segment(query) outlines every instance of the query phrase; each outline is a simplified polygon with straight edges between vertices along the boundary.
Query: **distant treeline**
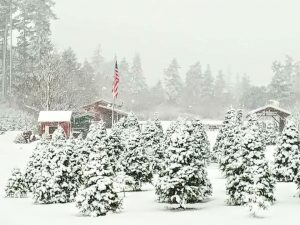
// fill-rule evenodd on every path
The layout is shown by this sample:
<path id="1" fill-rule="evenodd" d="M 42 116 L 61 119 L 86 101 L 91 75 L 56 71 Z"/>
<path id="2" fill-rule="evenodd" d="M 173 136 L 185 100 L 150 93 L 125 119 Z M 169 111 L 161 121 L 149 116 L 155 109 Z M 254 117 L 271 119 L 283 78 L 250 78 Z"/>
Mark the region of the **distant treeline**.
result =
<path id="1" fill-rule="evenodd" d="M 105 58 L 102 54 L 100 46 L 96 49 L 94 54 L 87 60 L 80 63 L 71 47 L 61 52 L 57 51 L 51 40 L 51 22 L 57 18 L 53 11 L 54 1 L 50 0 L 39 1 L 33 0 L 1 0 L 0 5 L 0 39 L 2 43 L 0 50 L 1 70 L 1 99 L 19 106 L 27 105 L 38 110 L 57 110 L 74 109 L 100 98 L 111 99 L 111 90 L 113 75 L 114 62 Z M 173 119 L 182 114 L 207 118 L 221 118 L 227 108 L 231 106 L 247 109 L 252 109 L 263 105 L 270 99 L 278 100 L 282 106 L 290 108 L 297 108 L 300 95 L 299 87 L 300 81 L 300 75 L 299 62 L 294 61 L 290 56 L 283 62 L 274 62 L 272 67 L 274 75 L 270 84 L 266 86 L 257 86 L 252 84 L 248 75 L 234 76 L 220 71 L 216 74 L 212 74 L 209 64 L 204 66 L 197 62 L 191 65 L 186 74 L 179 74 L 179 64 L 175 58 L 166 66 L 163 77 L 153 86 L 148 85 L 139 53 L 130 62 L 125 57 L 119 61 L 119 68 L 121 78 L 118 103 L 124 104 L 124 109 L 135 111 L 141 118 L 146 119 L 156 112 L 160 114 L 160 119 Z M 17 40 L 15 45 L 10 45 L 12 38 Z"/>

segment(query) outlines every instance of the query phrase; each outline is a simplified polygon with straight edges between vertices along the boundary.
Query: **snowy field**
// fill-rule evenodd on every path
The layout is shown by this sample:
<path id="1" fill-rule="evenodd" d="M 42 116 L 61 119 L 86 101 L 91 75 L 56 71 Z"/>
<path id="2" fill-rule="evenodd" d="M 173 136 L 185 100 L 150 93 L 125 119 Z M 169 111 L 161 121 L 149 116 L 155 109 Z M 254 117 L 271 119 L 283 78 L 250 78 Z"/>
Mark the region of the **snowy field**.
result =
<path id="1" fill-rule="evenodd" d="M 4 198 L 4 188 L 12 168 L 16 166 L 24 168 L 35 144 L 21 145 L 12 142 L 18 132 L 9 132 L 0 136 L 0 225 L 97 225 L 101 224 L 110 225 L 146 225 L 175 224 L 197 225 L 201 224 L 232 225 L 262 224 L 275 225 L 279 224 L 294 225 L 299 224 L 300 216 L 300 198 L 292 197 L 296 192 L 296 185 L 292 183 L 278 183 L 275 194 L 277 201 L 268 211 L 264 212 L 260 218 L 254 218 L 250 216 L 247 208 L 234 206 L 228 206 L 224 203 L 226 198 L 225 191 L 225 180 L 221 175 L 216 165 L 212 165 L 208 168 L 209 176 L 213 186 L 213 195 L 207 202 L 200 204 L 191 206 L 191 208 L 184 211 L 175 210 L 166 205 L 157 202 L 153 187 L 146 188 L 141 192 L 134 192 L 126 193 L 123 209 L 120 213 L 110 214 L 104 217 L 93 218 L 81 216 L 76 208 L 74 203 L 45 205 L 35 205 L 30 198 L 22 199 L 14 199 Z M 216 132 L 209 132 L 209 139 L 212 145 L 216 136 Z M 271 161 L 273 148 L 269 148 L 267 152 L 267 156 Z"/>

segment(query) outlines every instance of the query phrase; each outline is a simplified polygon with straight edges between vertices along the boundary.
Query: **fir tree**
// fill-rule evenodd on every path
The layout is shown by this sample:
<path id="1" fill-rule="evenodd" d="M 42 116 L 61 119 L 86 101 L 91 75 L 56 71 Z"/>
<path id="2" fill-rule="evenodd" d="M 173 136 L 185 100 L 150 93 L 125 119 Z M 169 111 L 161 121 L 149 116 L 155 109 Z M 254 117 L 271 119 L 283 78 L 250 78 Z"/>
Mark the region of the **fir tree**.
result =
<path id="1" fill-rule="evenodd" d="M 121 170 L 121 160 L 124 153 L 125 155 L 125 148 L 121 141 L 120 137 L 117 134 L 116 130 L 114 129 L 112 129 L 105 139 L 105 143 L 104 148 L 110 160 L 111 165 L 114 173 L 115 173 Z"/>
<path id="2" fill-rule="evenodd" d="M 28 190 L 32 192 L 33 190 L 33 188 L 37 181 L 38 177 L 38 175 L 43 164 L 43 158 L 46 153 L 47 155 L 47 150 L 49 142 L 50 141 L 45 138 L 42 138 L 37 144 L 30 158 L 26 168 L 25 174 L 25 178 L 28 188 Z"/>
<path id="3" fill-rule="evenodd" d="M 277 140 L 279 136 L 278 127 L 276 123 L 274 122 L 270 122 L 270 121 L 266 123 L 265 133 L 264 134 L 265 140 L 265 144 L 268 145 L 275 145 Z"/>
<path id="4" fill-rule="evenodd" d="M 192 131 L 193 135 L 192 136 L 194 139 L 192 143 L 193 145 L 192 147 L 196 150 L 194 151 L 198 151 L 199 157 L 201 157 L 201 160 L 204 160 L 205 165 L 208 165 L 211 156 L 210 151 L 210 145 L 206 131 L 204 129 L 203 125 L 200 120 L 193 120 L 192 123 Z"/>
<path id="5" fill-rule="evenodd" d="M 12 174 L 8 181 L 7 185 L 5 189 L 6 197 L 15 198 L 19 198 L 26 197 L 28 192 L 27 185 L 25 181 L 24 177 L 19 168 L 15 168 L 12 170 Z"/>
<path id="6" fill-rule="evenodd" d="M 299 134 L 295 124 L 290 120 L 286 125 L 280 137 L 275 153 L 274 168 L 273 167 L 275 177 L 279 181 L 289 182 L 293 181 L 295 177 L 298 173 L 300 153 L 299 144 L 300 144 L 299 139 Z"/>
<path id="7" fill-rule="evenodd" d="M 33 197 L 35 202 L 47 204 L 52 203 L 64 203 L 68 202 L 73 201 L 77 191 L 77 184 L 73 181 L 76 181 L 76 175 L 71 171 L 70 158 L 67 153 L 66 145 L 66 141 L 62 127 L 58 127 L 58 129 L 53 133 L 51 141 L 43 157 L 42 167 L 37 175 L 37 179 L 35 184 L 33 188 Z"/>
<path id="8" fill-rule="evenodd" d="M 208 179 L 204 161 L 201 157 L 201 153 L 197 150 L 198 146 L 193 143 L 196 139 L 195 133 L 191 132 L 193 129 L 184 122 L 180 122 L 176 127 L 174 132 L 171 136 L 170 142 L 167 146 L 165 164 L 161 172 L 156 188 L 156 193 L 160 202 L 164 202 L 174 204 L 178 204 L 180 208 L 184 208 L 186 203 L 196 203 L 202 201 L 212 194 L 211 184 Z"/>
<path id="9" fill-rule="evenodd" d="M 231 124 L 235 122 L 235 118 L 236 114 L 235 110 L 231 109 L 226 113 L 224 120 L 217 136 L 216 141 L 213 147 L 212 160 L 213 161 L 218 163 L 222 154 L 223 148 L 223 143 L 226 137 L 227 133 L 228 130 Z"/>
<path id="10" fill-rule="evenodd" d="M 233 126 L 229 133 L 228 137 L 230 137 L 229 141 L 226 145 L 227 150 L 224 151 L 224 155 L 222 159 L 221 169 L 224 173 L 226 178 L 226 193 L 228 197 L 226 201 L 229 205 L 244 205 L 243 193 L 245 186 L 243 182 L 241 182 L 243 173 L 245 168 L 245 164 L 241 148 L 241 133 L 243 130 L 242 124 L 238 124 Z"/>
<path id="11" fill-rule="evenodd" d="M 264 210 L 268 208 L 275 200 L 274 196 L 275 180 L 269 168 L 268 163 L 265 158 L 265 146 L 262 139 L 261 131 L 258 124 L 257 120 L 255 116 L 249 118 L 247 127 L 243 130 L 242 134 L 242 157 L 244 160 L 244 164 L 245 168 L 241 177 L 241 181 L 244 185 L 243 196 L 243 200 L 249 208 L 251 213 L 255 216 L 259 210 Z"/>
<path id="12" fill-rule="evenodd" d="M 164 75 L 165 90 L 167 101 L 171 103 L 172 104 L 178 104 L 182 89 L 183 89 L 183 85 L 180 77 L 178 69 L 179 69 L 179 66 L 176 59 L 173 59 L 171 63 L 167 69 L 165 70 Z"/>
<path id="13" fill-rule="evenodd" d="M 149 157 L 152 163 L 152 167 L 154 171 L 158 171 L 160 169 L 161 161 L 163 160 L 161 150 L 162 138 L 161 131 L 158 126 L 155 125 L 155 122 L 151 121 L 148 121 L 145 126 L 141 134 L 141 141 L 143 144 L 143 149 L 144 147 L 146 154 L 150 156 Z"/>
<path id="14" fill-rule="evenodd" d="M 221 157 L 219 161 L 220 170 L 226 175 L 227 167 L 230 166 L 235 159 L 233 158 L 236 151 L 236 139 L 239 139 L 238 134 L 239 136 L 238 132 L 240 132 L 240 127 L 242 124 L 242 112 L 241 110 L 237 110 L 235 115 L 231 120 L 231 122 L 227 125 L 225 137 L 224 135 L 221 145 L 222 148 Z"/>
<path id="15" fill-rule="evenodd" d="M 121 208 L 122 200 L 118 195 L 116 188 L 115 190 L 114 178 L 114 173 L 108 156 L 105 150 L 97 152 L 91 154 L 87 165 L 84 170 L 84 183 L 77 196 L 76 201 L 76 205 L 79 209 L 81 213 L 91 216 L 102 216 L 106 215 L 110 211 L 114 212 Z"/>
<path id="16" fill-rule="evenodd" d="M 133 184 L 128 184 L 133 190 L 137 191 L 141 190 L 143 182 L 144 183 L 150 183 L 152 179 L 153 174 L 152 173 L 151 165 L 151 161 L 149 156 L 145 150 L 143 141 L 142 141 L 139 133 L 132 133 L 130 137 L 128 142 L 127 151 L 123 160 L 123 165 L 125 174 L 130 178 L 132 178 Z"/>

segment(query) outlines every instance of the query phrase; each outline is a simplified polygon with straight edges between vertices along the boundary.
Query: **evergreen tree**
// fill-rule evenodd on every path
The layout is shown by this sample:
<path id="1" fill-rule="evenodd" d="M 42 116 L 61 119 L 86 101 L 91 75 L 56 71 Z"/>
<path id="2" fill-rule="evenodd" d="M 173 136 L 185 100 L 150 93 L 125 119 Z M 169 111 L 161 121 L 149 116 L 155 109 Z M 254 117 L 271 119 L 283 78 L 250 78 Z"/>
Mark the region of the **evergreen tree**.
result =
<path id="1" fill-rule="evenodd" d="M 28 190 L 27 189 L 27 185 L 25 181 L 24 177 L 19 168 L 14 168 L 12 172 L 12 174 L 8 181 L 7 185 L 5 189 L 6 197 L 15 198 L 19 198 L 26 197 L 27 195 Z"/>
<path id="2" fill-rule="evenodd" d="M 202 201 L 212 194 L 211 184 L 208 180 L 204 160 L 201 156 L 196 143 L 192 143 L 198 139 L 192 135 L 196 133 L 191 132 L 191 126 L 187 126 L 186 122 L 181 122 L 175 129 L 175 131 L 171 137 L 170 143 L 167 147 L 165 164 L 159 178 L 156 188 L 156 194 L 158 195 L 159 201 L 174 204 L 178 204 L 180 208 L 185 208 L 185 204 L 190 203 L 196 203 Z"/>
<path id="3" fill-rule="evenodd" d="M 241 147 L 241 140 L 242 142 L 241 133 L 244 129 L 240 124 L 236 124 L 230 132 L 229 137 L 231 136 L 230 141 L 227 145 L 228 150 L 227 150 L 229 154 L 225 155 L 223 163 L 227 166 L 224 166 L 223 171 L 225 175 L 226 179 L 226 193 L 228 197 L 226 201 L 228 205 L 242 205 L 246 202 L 244 202 L 243 194 L 245 187 L 244 183 L 242 181 L 242 177 L 245 167 L 245 165 Z"/>
<path id="4" fill-rule="evenodd" d="M 121 139 L 118 135 L 115 129 L 112 129 L 110 133 L 107 136 L 104 141 L 105 141 L 104 148 L 110 160 L 110 163 L 114 173 L 115 173 L 121 170 L 121 161 L 122 157 L 125 152 L 125 148 L 121 141 Z"/>
<path id="5" fill-rule="evenodd" d="M 275 145 L 279 136 L 279 131 L 278 131 L 279 129 L 276 123 L 274 122 L 269 122 L 271 121 L 267 122 L 266 121 L 266 126 L 264 136 L 265 140 L 265 144 L 268 145 Z"/>
<path id="6" fill-rule="evenodd" d="M 152 164 L 152 169 L 155 171 L 159 171 L 161 163 L 162 159 L 163 161 L 161 149 L 162 140 L 163 136 L 161 134 L 161 130 L 157 127 L 153 121 L 148 121 L 145 126 L 141 134 L 141 141 L 143 144 L 143 148 L 145 149 L 145 153 L 148 154 Z"/>
<path id="7" fill-rule="evenodd" d="M 226 133 L 223 137 L 222 143 L 220 144 L 222 148 L 221 155 L 219 162 L 220 169 L 226 176 L 227 167 L 229 166 L 230 167 L 232 163 L 235 159 L 232 157 L 234 157 L 234 153 L 237 151 L 236 146 L 236 139 L 239 139 L 238 134 L 239 136 L 238 132 L 240 132 L 240 127 L 242 124 L 242 112 L 241 110 L 237 110 L 233 118 L 231 118 L 231 122 L 227 124 Z"/>
<path id="8" fill-rule="evenodd" d="M 52 139 L 44 156 L 41 169 L 37 175 L 37 179 L 34 185 L 33 190 L 33 197 L 35 202 L 47 204 L 52 203 L 64 203 L 69 202 L 74 200 L 77 190 L 77 184 L 73 181 L 76 181 L 76 176 L 71 169 L 71 160 L 67 153 L 66 145 L 66 141 L 63 130 L 60 126 L 52 135 Z"/>
<path id="9" fill-rule="evenodd" d="M 88 162 L 84 170 L 84 183 L 77 196 L 76 201 L 76 205 L 79 209 L 81 213 L 91 216 L 102 216 L 106 215 L 110 211 L 114 212 L 121 208 L 122 200 L 119 196 L 118 192 L 115 188 L 114 177 L 114 173 L 108 156 L 105 150 L 97 152 L 91 154 Z"/>
<path id="10" fill-rule="evenodd" d="M 136 132 L 137 133 L 131 133 L 131 135 L 128 142 L 127 149 L 123 162 L 124 171 L 127 177 L 132 178 L 133 183 L 132 184 L 128 184 L 134 191 L 138 191 L 141 190 L 143 182 L 144 183 L 150 183 L 152 179 L 153 173 L 152 175 L 151 162 L 149 155 L 145 150 L 143 140 L 141 140 L 140 134 Z"/>
<path id="11" fill-rule="evenodd" d="M 226 137 L 227 133 L 228 130 L 231 124 L 234 123 L 236 113 L 234 109 L 230 109 L 225 115 L 225 119 L 224 120 L 217 136 L 216 141 L 213 147 L 212 160 L 213 161 L 218 163 L 222 154 L 223 148 L 223 143 Z"/>
<path id="12" fill-rule="evenodd" d="M 176 59 L 173 59 L 171 63 L 167 69 L 165 70 L 164 74 L 165 90 L 167 101 L 172 104 L 178 104 L 181 94 L 183 87 L 183 86 L 179 73 L 178 68 L 179 70 L 179 66 Z"/>
<path id="13" fill-rule="evenodd" d="M 254 116 L 249 119 L 247 127 L 243 130 L 242 134 L 242 157 L 244 160 L 244 164 L 245 168 L 241 177 L 241 181 L 244 186 L 243 196 L 243 200 L 250 210 L 253 215 L 255 216 L 259 210 L 263 209 L 264 210 L 275 201 L 274 194 L 275 180 L 269 168 L 267 160 L 265 158 L 265 146 L 262 139 L 261 131 L 258 124 L 257 120 Z"/>
<path id="14" fill-rule="evenodd" d="M 49 142 L 46 138 L 42 138 L 37 144 L 30 158 L 26 168 L 25 175 L 25 179 L 27 184 L 28 190 L 32 192 L 33 190 L 33 188 L 36 183 L 38 178 L 38 174 L 40 173 L 41 168 L 43 165 L 43 158 L 46 153 L 47 155 L 47 151 Z"/>
<path id="15" fill-rule="evenodd" d="M 299 139 L 299 135 L 298 130 L 295 124 L 290 120 L 286 125 L 280 137 L 275 153 L 274 166 L 273 171 L 274 169 L 274 174 L 278 181 L 290 182 L 294 180 L 295 177 L 298 173 L 300 154 L 299 143 L 300 145 Z"/>
<path id="16" fill-rule="evenodd" d="M 155 108 L 155 106 L 157 106 L 162 105 L 160 104 L 164 103 L 165 99 L 165 92 L 161 81 L 158 81 L 150 90 L 151 98 L 151 102 Z"/>
<path id="17" fill-rule="evenodd" d="M 203 125 L 200 120 L 193 120 L 192 123 L 191 131 L 193 135 L 192 136 L 194 139 L 192 143 L 193 145 L 194 146 L 190 146 L 196 150 L 194 151 L 198 151 L 199 157 L 201 157 L 201 160 L 203 160 L 205 165 L 208 165 L 211 156 L 210 151 L 210 145 L 206 131 L 204 129 Z"/>
<path id="18" fill-rule="evenodd" d="M 185 104 L 186 104 L 190 107 L 196 108 L 195 107 L 199 105 L 196 103 L 202 96 L 201 89 L 202 91 L 203 77 L 200 63 L 198 62 L 191 66 L 186 75 L 185 88 L 185 93 L 186 99 Z"/>
<path id="19" fill-rule="evenodd" d="M 294 68 L 293 61 L 291 57 L 287 57 L 284 63 L 283 63 L 276 61 L 273 63 L 272 67 L 274 74 L 274 75 L 271 82 L 269 86 L 269 95 L 274 99 L 278 101 L 284 105 L 286 105 L 294 103 L 294 96 L 292 80 L 292 76 Z"/>
<path id="20" fill-rule="evenodd" d="M 206 102 L 210 101 L 212 99 L 214 92 L 214 79 L 211 73 L 211 70 L 209 65 L 207 65 L 207 67 L 204 73 L 203 74 L 203 81 L 202 94 L 205 101 Z"/>
<path id="21" fill-rule="evenodd" d="M 78 146 L 77 144 L 78 150 L 77 165 L 80 165 L 77 171 L 79 178 L 78 178 L 81 184 L 83 181 L 83 166 L 88 162 L 90 154 L 93 153 L 100 151 L 104 148 L 106 142 L 105 140 L 107 136 L 107 132 L 103 121 L 98 121 L 100 122 L 93 123 L 91 124 L 87 135 L 85 140 L 83 141 L 78 140 Z"/>

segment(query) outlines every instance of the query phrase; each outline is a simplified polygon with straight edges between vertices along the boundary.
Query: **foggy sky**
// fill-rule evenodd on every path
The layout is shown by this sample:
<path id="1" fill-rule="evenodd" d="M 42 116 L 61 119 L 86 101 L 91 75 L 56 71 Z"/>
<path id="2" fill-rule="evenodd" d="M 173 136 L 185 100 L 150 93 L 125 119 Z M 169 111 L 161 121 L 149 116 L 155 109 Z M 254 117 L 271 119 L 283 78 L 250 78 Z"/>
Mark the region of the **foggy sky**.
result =
<path id="1" fill-rule="evenodd" d="M 268 83 L 272 75 L 271 64 L 275 59 L 283 59 L 286 54 L 290 55 L 296 59 L 300 59 L 300 1 L 294 0 L 56 0 L 55 11 L 59 19 L 53 23 L 52 27 L 54 43 L 61 49 L 72 47 L 81 60 L 90 58 L 97 45 L 101 44 L 104 56 L 108 59 L 112 59 L 116 53 L 119 60 L 124 56 L 131 61 L 135 53 L 140 53 L 145 76 L 150 83 L 162 78 L 163 70 L 170 62 L 172 58 L 176 57 L 181 67 L 181 74 L 184 75 L 189 66 L 199 60 L 203 66 L 210 63 L 214 75 L 220 68 L 226 73 L 231 73 L 233 80 L 237 73 L 241 74 L 246 73 L 250 76 L 255 84 L 263 84 Z"/>

